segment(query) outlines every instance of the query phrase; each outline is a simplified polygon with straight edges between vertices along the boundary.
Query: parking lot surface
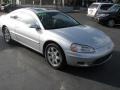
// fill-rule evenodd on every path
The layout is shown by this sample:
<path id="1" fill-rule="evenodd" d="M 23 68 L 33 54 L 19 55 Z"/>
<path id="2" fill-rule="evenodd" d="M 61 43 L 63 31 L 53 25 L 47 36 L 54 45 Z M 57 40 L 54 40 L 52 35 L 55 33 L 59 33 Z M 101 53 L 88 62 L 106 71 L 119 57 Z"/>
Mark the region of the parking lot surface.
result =
<path id="1" fill-rule="evenodd" d="M 120 90 L 120 26 L 117 26 L 113 28 L 111 28 L 104 26 L 98 24 L 84 14 L 78 13 L 68 13 L 75 18 L 82 24 L 84 24 L 92 26 L 96 28 L 100 29 L 108 35 L 109 35 L 115 44 L 115 48 L 111 60 L 104 65 L 97 67 L 88 68 L 74 67 L 68 66 L 65 70 L 61 71 L 55 70 L 49 66 L 42 55 L 22 45 L 17 43 L 10 45 L 6 44 L 3 39 L 1 31 L 0 32 L 0 90 Z"/>

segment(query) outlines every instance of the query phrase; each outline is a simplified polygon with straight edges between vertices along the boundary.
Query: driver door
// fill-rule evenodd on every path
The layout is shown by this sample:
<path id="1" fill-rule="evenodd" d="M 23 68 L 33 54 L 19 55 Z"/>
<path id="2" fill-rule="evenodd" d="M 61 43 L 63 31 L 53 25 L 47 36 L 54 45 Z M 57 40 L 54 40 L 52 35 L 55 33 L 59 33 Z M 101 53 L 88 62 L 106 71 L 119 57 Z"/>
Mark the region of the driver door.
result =
<path id="1" fill-rule="evenodd" d="M 36 25 L 37 23 L 36 19 L 31 15 L 27 13 L 23 12 L 20 12 L 22 13 L 18 13 L 20 14 L 16 16 L 17 18 L 16 19 L 16 23 L 15 27 L 16 37 L 19 42 L 37 51 L 39 51 L 40 36 L 40 31 L 39 31 L 34 28 L 29 27 L 32 25 Z"/>

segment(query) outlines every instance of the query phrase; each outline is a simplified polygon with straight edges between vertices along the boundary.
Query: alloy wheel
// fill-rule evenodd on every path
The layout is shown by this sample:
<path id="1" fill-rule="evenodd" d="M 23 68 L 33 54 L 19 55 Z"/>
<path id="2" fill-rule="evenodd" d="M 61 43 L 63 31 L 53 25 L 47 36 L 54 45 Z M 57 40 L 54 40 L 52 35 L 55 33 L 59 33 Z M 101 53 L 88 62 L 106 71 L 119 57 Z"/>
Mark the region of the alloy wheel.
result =
<path id="1" fill-rule="evenodd" d="M 114 20 L 109 20 L 108 22 L 108 26 L 113 27 L 115 24 Z"/>
<path id="2" fill-rule="evenodd" d="M 47 51 L 47 57 L 50 64 L 54 67 L 56 67 L 60 65 L 62 61 L 62 57 L 58 49 L 54 47 L 49 47 Z"/>
<path id="3" fill-rule="evenodd" d="M 6 42 L 8 42 L 12 39 L 11 38 L 10 34 L 7 28 L 5 26 L 4 31 L 3 35 L 4 33 L 4 38 Z"/>

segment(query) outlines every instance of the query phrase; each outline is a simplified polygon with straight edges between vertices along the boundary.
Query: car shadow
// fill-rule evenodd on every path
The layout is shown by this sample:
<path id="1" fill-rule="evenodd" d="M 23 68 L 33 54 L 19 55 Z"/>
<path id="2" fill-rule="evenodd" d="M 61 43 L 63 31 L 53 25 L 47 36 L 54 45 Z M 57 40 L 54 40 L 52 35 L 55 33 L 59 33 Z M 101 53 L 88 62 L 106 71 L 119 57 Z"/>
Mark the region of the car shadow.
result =
<path id="1" fill-rule="evenodd" d="M 85 78 L 99 82 L 110 85 L 116 87 L 120 87 L 120 52 L 118 51 L 114 51 L 113 53 L 113 57 L 105 64 L 100 66 L 94 67 L 85 68 L 77 67 L 73 67 L 69 66 L 64 70 L 63 71 L 63 72 L 71 74 L 76 76 Z"/>
<path id="2" fill-rule="evenodd" d="M 119 87 L 120 89 L 120 51 L 115 51 L 113 52 L 113 56 L 106 64 L 96 67 L 88 67 L 90 68 L 75 67 L 69 66 L 63 70 L 62 71 L 62 72 L 70 74 L 76 76 L 81 77 L 95 81 L 110 85 L 115 87 Z M 14 44 L 9 45 L 5 43 L 2 36 L 0 36 L 0 51 L 5 49 L 19 47 L 23 47 L 43 57 L 44 56 L 31 49 L 16 42 L 12 43 Z"/>
<path id="3" fill-rule="evenodd" d="M 4 37 L 0 36 L 0 51 L 6 49 L 14 47 L 13 46 L 13 45 L 6 44 L 6 43 L 3 38 Z"/>
<path id="4" fill-rule="evenodd" d="M 16 48 L 24 48 L 29 50 L 30 51 L 42 56 L 43 58 L 44 56 L 43 55 L 36 51 L 30 48 L 19 43 L 15 41 L 13 41 L 9 44 L 7 44 L 4 40 L 3 36 L 0 36 L 0 51 L 7 49 Z"/>
<path id="5" fill-rule="evenodd" d="M 120 29 L 120 25 L 115 25 L 114 27 L 110 27 L 106 25 L 103 24 L 95 23 L 98 24 L 107 28 L 109 28 Z"/>
<path id="6" fill-rule="evenodd" d="M 103 26 L 107 28 L 119 29 L 120 29 L 120 25 L 115 25 L 114 27 L 110 27 L 106 25 L 100 24 Z"/>
<path id="7" fill-rule="evenodd" d="M 117 25 L 113 28 L 120 29 L 120 25 Z"/>

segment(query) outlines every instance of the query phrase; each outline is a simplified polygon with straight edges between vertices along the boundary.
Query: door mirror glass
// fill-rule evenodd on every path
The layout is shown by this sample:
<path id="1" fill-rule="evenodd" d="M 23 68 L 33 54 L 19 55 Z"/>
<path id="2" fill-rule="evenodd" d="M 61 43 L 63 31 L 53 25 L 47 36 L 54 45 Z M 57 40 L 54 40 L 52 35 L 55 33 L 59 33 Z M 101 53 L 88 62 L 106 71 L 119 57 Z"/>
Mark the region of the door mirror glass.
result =
<path id="1" fill-rule="evenodd" d="M 39 25 L 30 25 L 30 28 L 35 28 L 36 30 L 40 30 L 41 29 Z"/>

